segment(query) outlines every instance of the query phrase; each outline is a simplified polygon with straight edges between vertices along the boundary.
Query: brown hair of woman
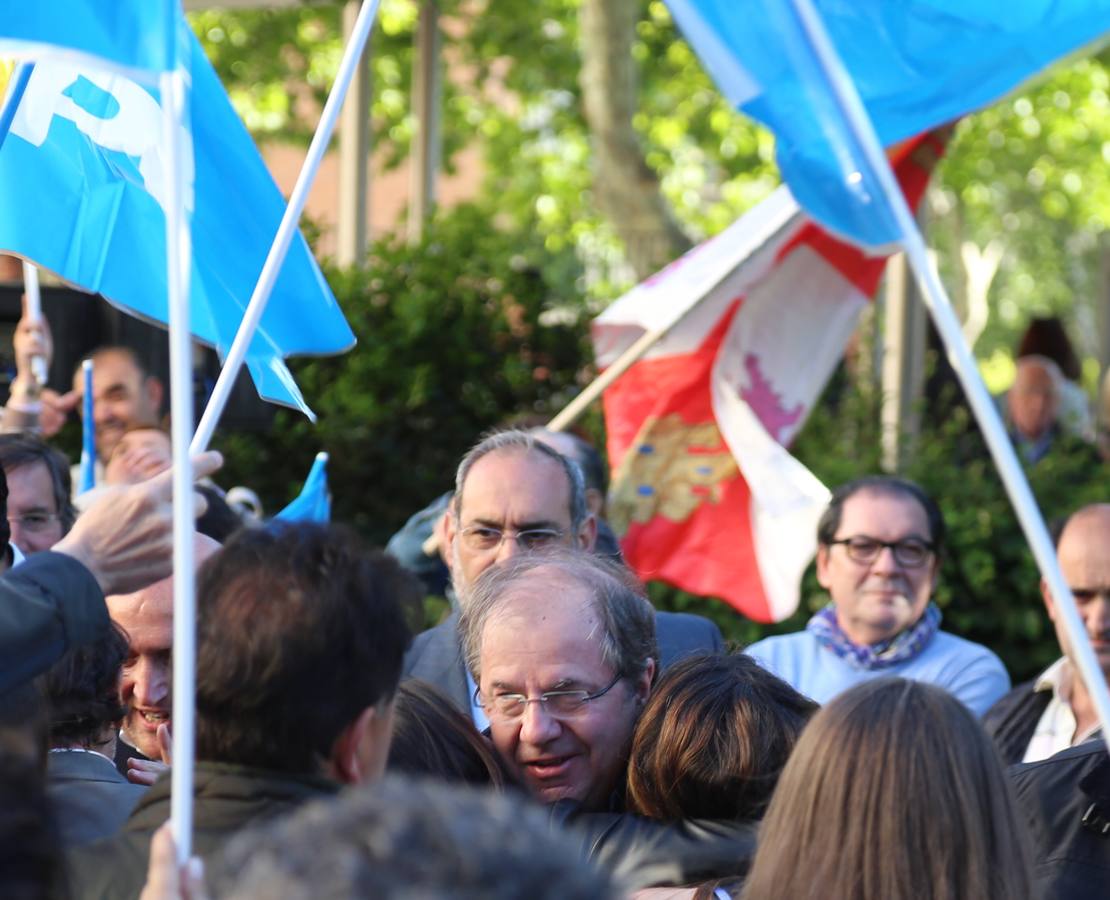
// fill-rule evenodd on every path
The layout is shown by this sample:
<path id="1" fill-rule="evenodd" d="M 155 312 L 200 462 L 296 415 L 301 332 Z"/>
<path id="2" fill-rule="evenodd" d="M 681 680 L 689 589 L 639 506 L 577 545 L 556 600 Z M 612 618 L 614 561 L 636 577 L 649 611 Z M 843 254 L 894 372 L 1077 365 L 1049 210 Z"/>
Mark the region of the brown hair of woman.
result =
<path id="1" fill-rule="evenodd" d="M 656 685 L 635 728 L 628 770 L 627 793 L 629 811 L 658 820 L 675 820 L 697 818 L 751 820 L 762 816 L 787 758 L 817 705 L 743 653 L 695 657 L 671 665 Z"/>
<path id="2" fill-rule="evenodd" d="M 882 678 L 857 686 L 834 699 L 818 713 L 804 731 L 782 775 L 761 828 L 759 846 L 741 898 L 746 899 L 835 900 L 1030 900 L 1029 856 L 1011 790 L 995 748 L 977 720 L 960 702 L 940 688 L 895 678 Z"/>

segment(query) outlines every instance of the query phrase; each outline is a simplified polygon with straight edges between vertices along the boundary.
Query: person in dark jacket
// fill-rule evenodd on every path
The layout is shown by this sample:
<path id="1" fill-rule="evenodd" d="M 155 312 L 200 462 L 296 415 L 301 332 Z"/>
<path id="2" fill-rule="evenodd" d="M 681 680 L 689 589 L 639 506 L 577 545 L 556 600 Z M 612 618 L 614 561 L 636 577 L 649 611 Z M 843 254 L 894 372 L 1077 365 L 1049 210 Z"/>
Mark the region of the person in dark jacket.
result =
<path id="1" fill-rule="evenodd" d="M 121 669 L 129 654 L 127 635 L 114 624 L 101 639 L 67 654 L 44 675 L 42 689 L 48 707 L 50 748 L 47 759 L 47 792 L 62 843 L 67 847 L 78 846 L 112 835 L 120 828 L 146 789 L 130 782 L 117 771 L 112 759 L 117 729 L 126 711 L 118 692 Z"/>
<path id="2" fill-rule="evenodd" d="M 1098 728 L 1098 719 L 1092 700 L 1072 660 L 1071 647 L 1047 584 L 1042 579 L 1041 590 L 1049 617 L 1054 623 L 1063 656 L 1035 679 L 1019 685 L 995 703 L 984 717 L 984 725 L 995 740 L 1006 763 L 1035 762 L 1089 739 Z M 1073 514 L 1058 533 L 1057 550 L 1061 571 L 1074 596 L 1087 633 L 1100 664 L 1104 677 L 1110 676 L 1110 503 L 1085 506 Z"/>
<path id="3" fill-rule="evenodd" d="M 379 551 L 368 550 L 351 532 L 338 526 L 292 523 L 239 533 L 200 569 L 197 588 L 196 743 L 193 853 L 210 859 L 232 835 L 251 822 L 285 814 L 309 799 L 335 793 L 341 785 L 375 781 L 385 768 L 391 734 L 394 696 L 409 635 L 398 601 L 418 589 L 395 561 Z M 71 859 L 71 883 L 76 897 L 135 898 L 143 887 L 151 836 L 170 817 L 170 779 L 164 776 L 147 792 L 118 836 L 76 852 Z"/>
<path id="4" fill-rule="evenodd" d="M 1009 771 L 1019 812 L 1023 815 L 1032 841 L 1034 895 L 1042 900 L 1098 900 L 1107 896 L 1107 885 L 1110 881 L 1110 758 L 1101 738 L 1065 750 L 1039 762 L 1014 766 Z"/>

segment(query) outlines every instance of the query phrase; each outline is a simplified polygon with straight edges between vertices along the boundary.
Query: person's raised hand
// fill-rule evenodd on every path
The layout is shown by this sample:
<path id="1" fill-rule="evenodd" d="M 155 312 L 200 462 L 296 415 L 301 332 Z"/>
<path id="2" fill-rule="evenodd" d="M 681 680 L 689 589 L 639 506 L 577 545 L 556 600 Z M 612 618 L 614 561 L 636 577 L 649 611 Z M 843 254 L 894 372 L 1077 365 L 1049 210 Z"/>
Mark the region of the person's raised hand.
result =
<path id="1" fill-rule="evenodd" d="M 80 395 L 73 390 L 60 394 L 50 388 L 45 388 L 40 392 L 41 410 L 39 416 L 39 428 L 44 438 L 50 438 L 57 434 L 65 424 L 69 414 L 77 407 L 81 399 Z"/>
<path id="2" fill-rule="evenodd" d="M 139 900 L 207 900 L 208 895 L 204 879 L 203 862 L 197 857 L 191 857 L 184 866 L 179 866 L 176 859 L 176 849 L 170 822 L 165 822 L 154 834 L 151 844 L 147 880 Z"/>
<path id="3" fill-rule="evenodd" d="M 52 549 L 76 559 L 89 569 L 106 595 L 131 593 L 172 574 L 172 470 L 167 470 L 154 478 L 137 484 L 105 490 L 79 518 L 70 532 Z M 199 479 L 210 475 L 221 467 L 223 459 L 217 451 L 209 451 L 193 457 L 193 477 Z M 196 516 L 203 515 L 207 505 L 202 496 L 196 496 Z"/>
<path id="4" fill-rule="evenodd" d="M 37 382 L 34 374 L 32 360 L 36 357 L 44 358 L 48 370 L 53 354 L 53 345 L 49 324 L 43 315 L 34 320 L 28 315 L 26 294 L 22 296 L 23 308 L 21 317 L 16 326 L 13 342 L 13 348 L 16 365 L 16 381 Z"/>

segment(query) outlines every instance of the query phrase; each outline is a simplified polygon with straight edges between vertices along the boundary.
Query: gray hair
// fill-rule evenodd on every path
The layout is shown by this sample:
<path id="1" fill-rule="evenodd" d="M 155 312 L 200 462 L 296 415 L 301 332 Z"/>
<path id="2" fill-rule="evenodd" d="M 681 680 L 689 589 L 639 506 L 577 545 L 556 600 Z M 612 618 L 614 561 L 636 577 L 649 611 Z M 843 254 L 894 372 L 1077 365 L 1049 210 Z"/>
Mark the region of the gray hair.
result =
<path id="1" fill-rule="evenodd" d="M 551 604 L 560 602 L 560 580 L 576 583 L 587 589 L 595 612 L 603 625 L 600 642 L 603 661 L 621 676 L 635 677 L 643 673 L 650 659 L 658 660 L 654 610 L 635 577 L 624 565 L 581 550 L 554 548 L 543 552 L 523 554 L 487 569 L 476 581 L 460 614 L 459 632 L 466 665 L 476 680 L 480 677 L 479 659 L 482 635 L 488 622 L 504 605 L 513 588 L 540 569 L 553 570 L 552 576 L 544 575 L 544 581 L 551 591 Z"/>
<path id="2" fill-rule="evenodd" d="M 490 432 L 464 456 L 457 469 L 455 491 L 451 509 L 457 522 L 460 511 L 465 480 L 474 464 L 484 456 L 496 452 L 514 450 L 524 453 L 535 453 L 549 458 L 558 463 L 566 475 L 570 491 L 570 502 L 569 509 L 572 532 L 578 532 L 587 516 L 584 476 L 577 462 L 566 457 L 527 431 L 514 429 Z"/>
<path id="3" fill-rule="evenodd" d="M 621 895 L 609 874 L 583 858 L 575 840 L 550 828 L 546 814 L 519 796 L 393 776 L 375 785 L 309 804 L 295 812 L 239 833 L 209 869 L 214 895 L 230 900 L 314 900 L 321 897 L 368 898 L 378 900 L 500 900 L 525 897 L 535 900 L 614 900 Z"/>

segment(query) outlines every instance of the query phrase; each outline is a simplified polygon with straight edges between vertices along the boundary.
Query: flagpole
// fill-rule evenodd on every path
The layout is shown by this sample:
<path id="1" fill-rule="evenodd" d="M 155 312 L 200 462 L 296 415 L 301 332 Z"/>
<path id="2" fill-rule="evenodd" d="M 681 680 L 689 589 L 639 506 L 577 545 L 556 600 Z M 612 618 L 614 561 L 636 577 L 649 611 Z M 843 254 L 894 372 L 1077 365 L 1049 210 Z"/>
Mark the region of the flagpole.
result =
<path id="1" fill-rule="evenodd" d="M 250 301 L 192 441 L 192 453 L 207 449 L 262 316 L 299 223 L 309 192 L 327 148 L 349 86 L 357 70 L 381 0 L 364 0 L 340 65 L 335 82 L 327 100 L 305 160 Z"/>
<path id="2" fill-rule="evenodd" d="M 179 863 L 184 864 L 191 856 L 195 738 L 196 615 L 194 546 L 195 500 L 189 442 L 193 429 L 193 393 L 189 290 L 191 244 L 189 224 L 186 217 L 182 134 L 186 85 L 180 59 L 174 71 L 161 75 L 163 145 L 167 148 L 166 260 L 169 315 L 170 380 L 173 470 L 173 668 L 171 800 L 171 821 Z"/>
<path id="3" fill-rule="evenodd" d="M 37 267 L 24 259 L 22 266 L 26 304 L 26 316 L 32 322 L 38 324 L 42 323 L 41 293 Z M 48 378 L 46 358 L 40 354 L 36 354 L 31 357 L 32 375 L 40 388 L 46 385 Z"/>
<path id="4" fill-rule="evenodd" d="M 34 62 L 23 62 L 18 64 L 13 74 L 0 111 L 0 147 L 7 136 L 34 69 Z"/>
<path id="5" fill-rule="evenodd" d="M 899 241 L 920 285 L 923 298 L 946 348 L 949 361 L 958 377 L 993 457 L 1035 559 L 1061 615 L 1071 647 L 1071 654 L 1096 707 L 1104 739 L 1110 743 L 1110 691 L 1094 652 L 1071 591 L 1062 574 L 1050 536 L 998 412 L 982 380 L 941 281 L 929 261 L 926 245 L 894 176 L 867 113 L 810 0 L 793 0 L 794 10 L 862 155 L 878 179 L 893 212 L 900 235 Z"/>

